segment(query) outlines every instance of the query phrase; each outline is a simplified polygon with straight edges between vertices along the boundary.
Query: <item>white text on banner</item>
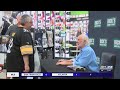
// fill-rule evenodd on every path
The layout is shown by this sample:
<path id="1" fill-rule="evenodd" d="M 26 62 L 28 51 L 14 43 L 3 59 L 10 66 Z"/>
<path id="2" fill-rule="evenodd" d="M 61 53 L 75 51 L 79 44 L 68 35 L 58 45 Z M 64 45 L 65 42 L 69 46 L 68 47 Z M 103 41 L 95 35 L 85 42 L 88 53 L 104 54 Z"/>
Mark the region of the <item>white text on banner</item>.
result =
<path id="1" fill-rule="evenodd" d="M 73 73 L 52 73 L 52 76 L 73 76 Z"/>
<path id="2" fill-rule="evenodd" d="M 7 72 L 7 77 L 19 77 L 19 72 Z"/>
<path id="3" fill-rule="evenodd" d="M 43 76 L 43 73 L 21 73 L 21 76 Z"/>

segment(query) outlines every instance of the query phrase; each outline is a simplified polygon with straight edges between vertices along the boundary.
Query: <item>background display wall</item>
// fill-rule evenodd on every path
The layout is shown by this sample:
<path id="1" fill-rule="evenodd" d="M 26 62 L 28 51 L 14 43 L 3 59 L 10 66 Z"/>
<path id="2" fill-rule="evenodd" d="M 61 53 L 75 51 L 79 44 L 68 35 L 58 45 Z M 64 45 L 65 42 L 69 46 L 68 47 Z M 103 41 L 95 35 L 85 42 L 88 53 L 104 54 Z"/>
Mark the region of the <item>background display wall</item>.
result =
<path id="1" fill-rule="evenodd" d="M 88 22 L 89 24 L 88 15 L 88 11 L 55 11 L 55 43 L 54 41 L 55 45 L 55 58 L 73 58 L 75 57 L 77 52 L 79 51 L 77 50 L 76 49 L 76 43 L 77 35 L 76 37 L 79 28 L 81 28 L 81 32 L 84 33 L 88 34 Z"/>
<path id="2" fill-rule="evenodd" d="M 120 11 L 90 11 L 89 14 L 89 30 L 88 35 L 90 39 L 90 43 L 91 47 L 95 50 L 97 57 L 98 64 L 100 62 L 101 58 L 102 51 L 103 52 L 108 52 L 116 54 L 117 55 L 116 59 L 117 58 L 115 70 L 114 76 L 117 80 L 118 77 L 120 80 Z"/>
<path id="3" fill-rule="evenodd" d="M 88 11 L 25 11 L 21 13 L 26 13 L 31 15 L 33 19 L 33 28 L 37 29 L 38 30 L 37 34 L 41 32 L 38 31 L 43 31 L 42 42 L 43 48 L 54 47 L 54 58 L 74 58 L 79 51 L 80 50 L 76 50 L 76 41 L 79 27 L 81 31 L 81 33 L 85 33 L 88 34 L 88 26 L 89 20 L 88 15 Z M 54 42 L 52 42 L 52 39 L 54 38 Z M 54 36 L 53 35 L 54 33 Z"/>

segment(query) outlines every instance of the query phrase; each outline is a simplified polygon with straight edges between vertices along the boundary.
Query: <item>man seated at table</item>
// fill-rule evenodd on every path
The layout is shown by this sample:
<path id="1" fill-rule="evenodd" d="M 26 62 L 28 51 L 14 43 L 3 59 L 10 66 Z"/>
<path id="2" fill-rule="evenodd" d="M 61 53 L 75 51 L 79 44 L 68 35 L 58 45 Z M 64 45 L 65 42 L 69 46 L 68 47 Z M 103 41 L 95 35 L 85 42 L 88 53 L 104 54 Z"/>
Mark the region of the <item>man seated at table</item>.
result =
<path id="1" fill-rule="evenodd" d="M 76 58 L 68 60 L 63 59 L 57 60 L 59 61 L 55 64 L 58 65 L 68 65 L 79 66 L 84 67 L 88 70 L 95 72 L 99 72 L 99 67 L 96 61 L 96 55 L 94 51 L 89 45 L 89 40 L 88 36 L 84 35 L 86 34 L 82 34 L 78 36 L 77 42 L 77 46 L 80 50 L 80 52 Z"/>

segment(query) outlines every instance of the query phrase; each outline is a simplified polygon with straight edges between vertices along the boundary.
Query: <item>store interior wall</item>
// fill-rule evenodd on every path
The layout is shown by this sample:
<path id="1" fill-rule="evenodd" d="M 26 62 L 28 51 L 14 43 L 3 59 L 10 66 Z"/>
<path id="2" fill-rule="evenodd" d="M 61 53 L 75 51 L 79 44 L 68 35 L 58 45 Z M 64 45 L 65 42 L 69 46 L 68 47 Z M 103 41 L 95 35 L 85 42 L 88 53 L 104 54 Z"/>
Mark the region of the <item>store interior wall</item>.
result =
<path id="1" fill-rule="evenodd" d="M 56 33 L 60 32 L 59 35 L 55 35 L 55 39 L 56 41 L 54 47 L 55 45 L 55 58 L 73 58 L 75 57 L 78 50 L 76 50 L 76 44 L 77 36 L 78 28 L 81 28 L 81 33 L 86 33 L 87 35 L 88 31 L 87 33 L 88 27 L 88 20 L 89 22 L 88 15 L 88 11 L 61 11 L 59 12 L 57 11 L 57 12 L 54 13 L 58 13 L 57 15 L 55 14 L 55 26 L 57 26 L 58 23 L 62 24 L 61 25 L 57 27 L 60 27 L 60 29 L 56 28 L 58 29 L 55 28 L 54 32 L 55 30 L 55 34 Z M 57 18 L 58 16 L 61 17 L 62 21 L 59 19 L 61 18 Z M 59 40 L 62 42 L 57 42 L 57 40 Z M 57 22 L 56 20 L 58 20 L 61 22 Z M 65 19 L 65 24 L 64 22 Z M 60 47 L 59 49 L 57 48 Z"/>

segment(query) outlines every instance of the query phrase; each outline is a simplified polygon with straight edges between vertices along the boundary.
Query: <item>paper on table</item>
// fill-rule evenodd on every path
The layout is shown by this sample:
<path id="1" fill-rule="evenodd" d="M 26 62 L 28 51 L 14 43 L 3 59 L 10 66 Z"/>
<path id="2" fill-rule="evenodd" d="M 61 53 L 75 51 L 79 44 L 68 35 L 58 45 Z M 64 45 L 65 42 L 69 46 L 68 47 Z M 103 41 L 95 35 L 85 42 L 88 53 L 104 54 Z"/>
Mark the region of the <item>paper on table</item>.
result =
<path id="1" fill-rule="evenodd" d="M 75 71 L 78 69 L 81 70 L 85 70 L 85 68 L 80 66 L 76 66 L 70 65 L 71 66 L 66 66 L 69 68 Z"/>

